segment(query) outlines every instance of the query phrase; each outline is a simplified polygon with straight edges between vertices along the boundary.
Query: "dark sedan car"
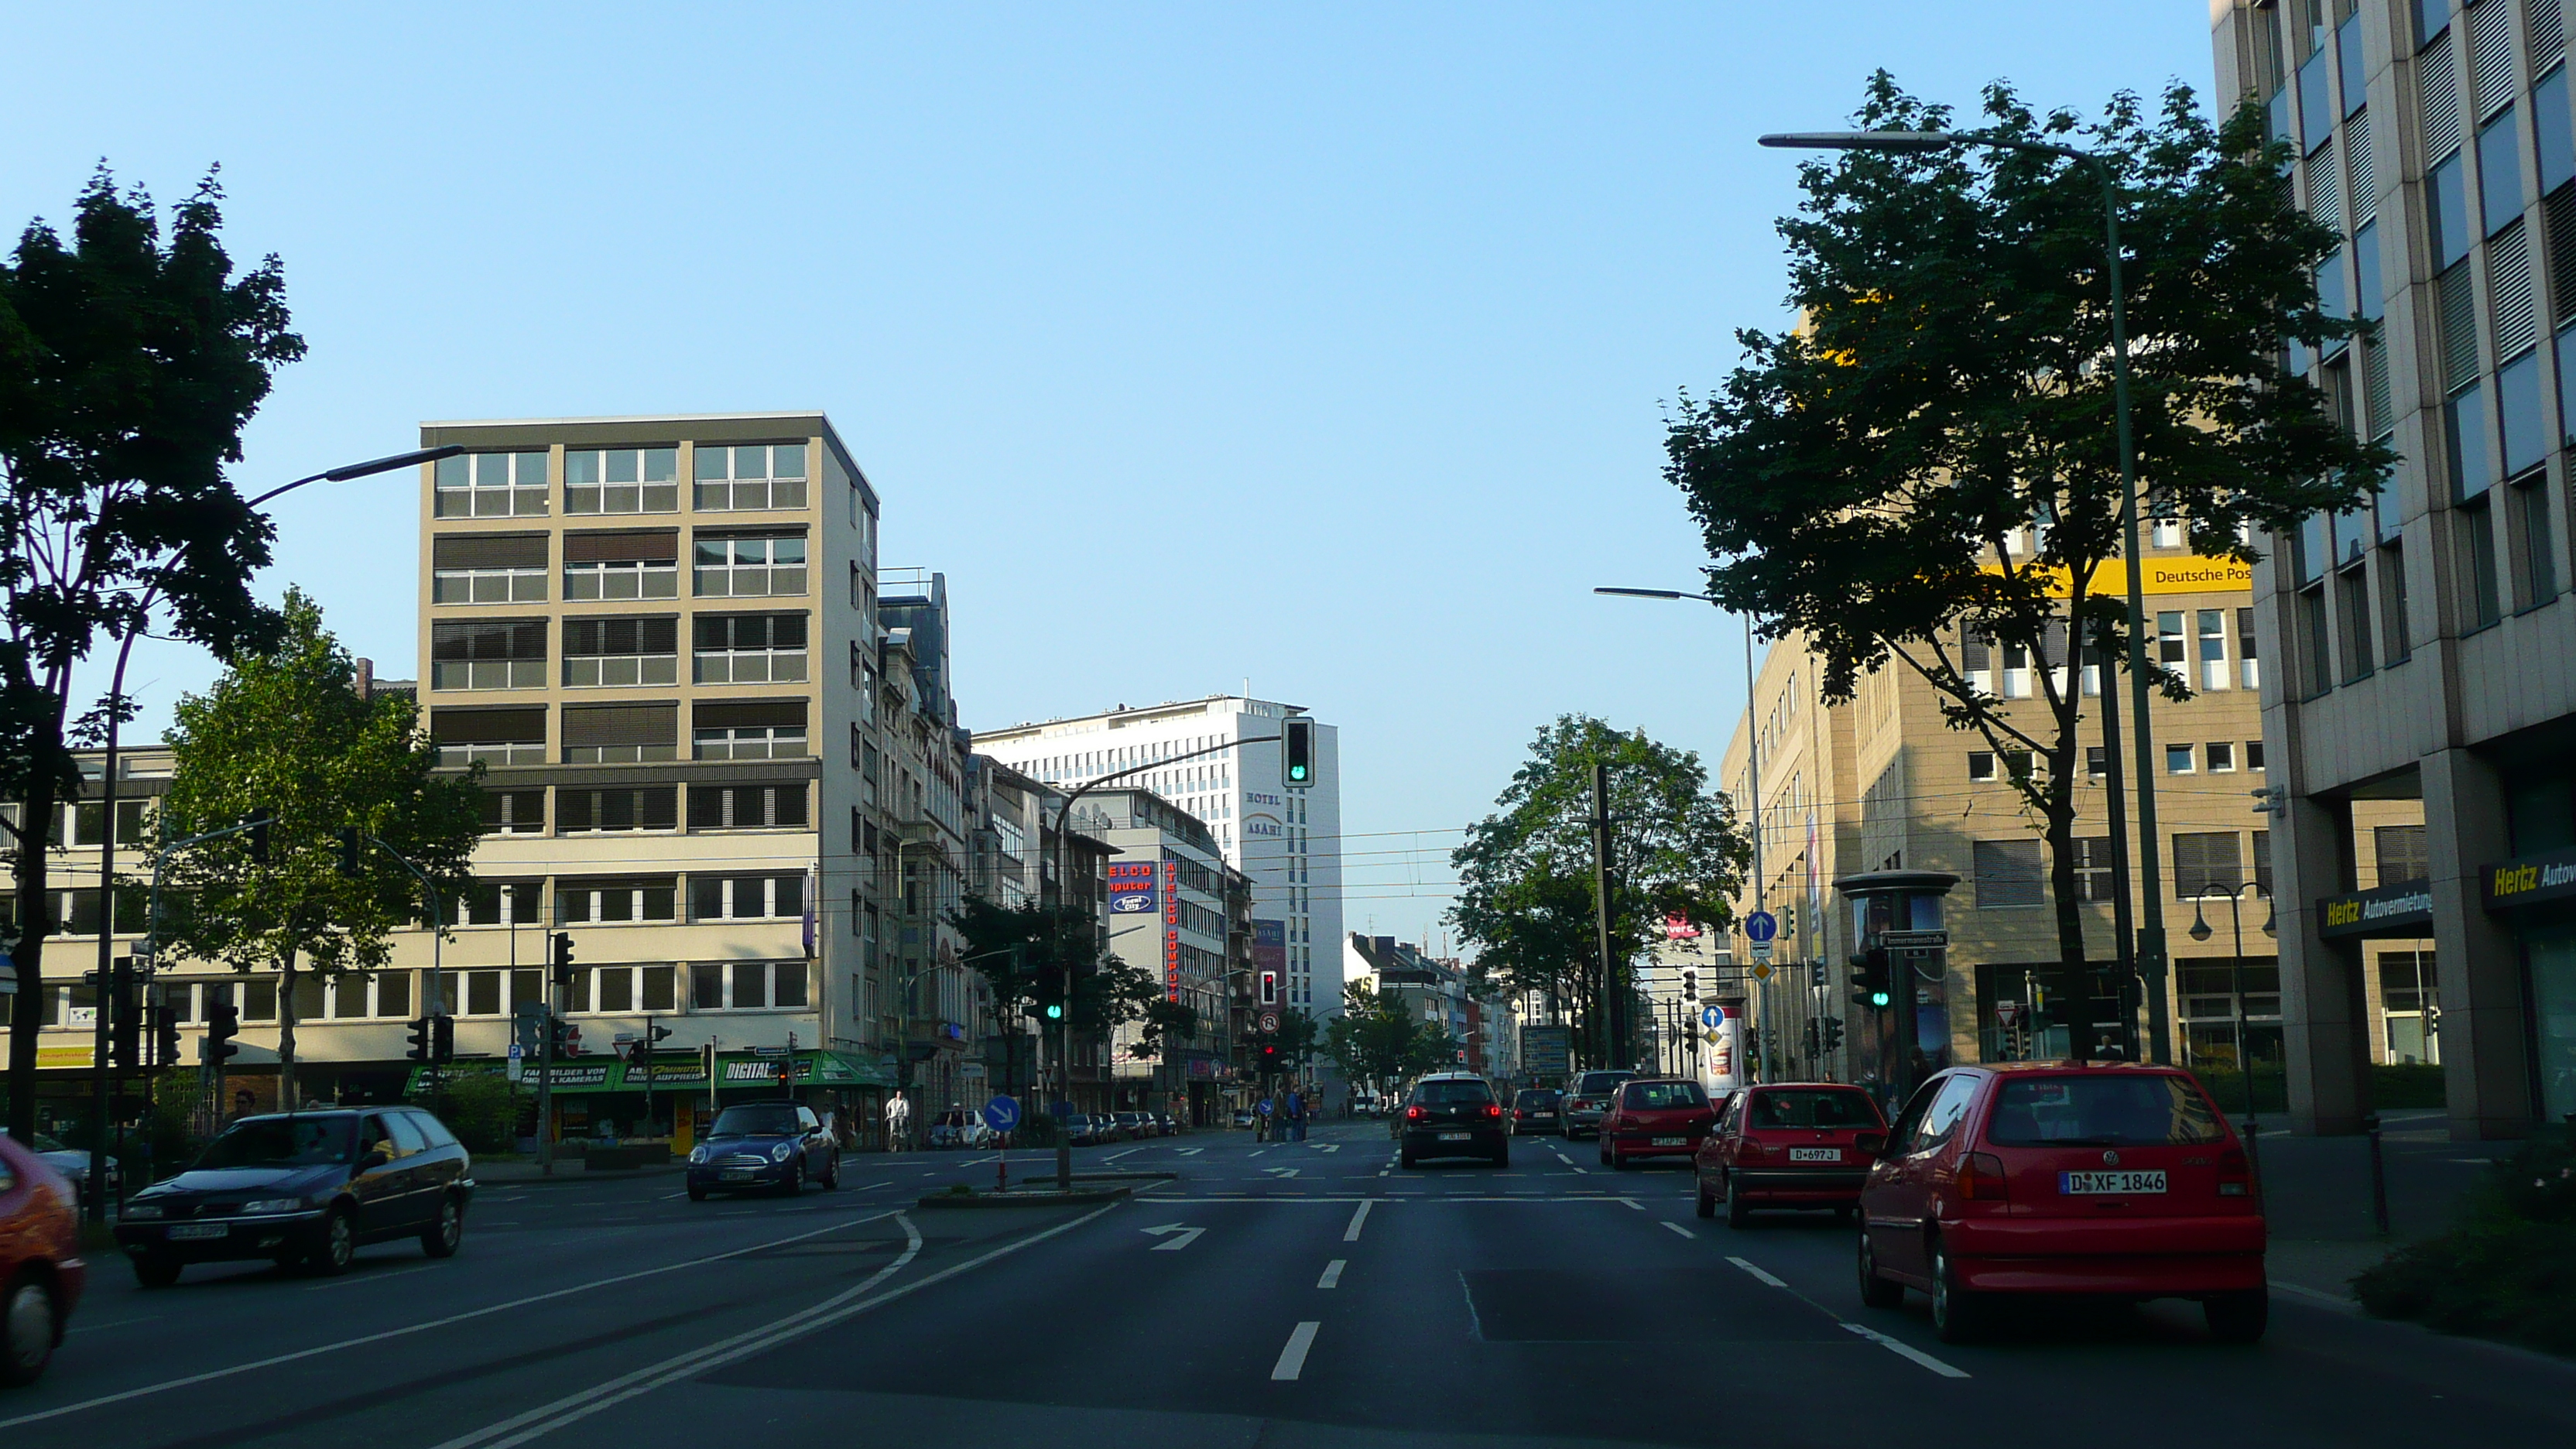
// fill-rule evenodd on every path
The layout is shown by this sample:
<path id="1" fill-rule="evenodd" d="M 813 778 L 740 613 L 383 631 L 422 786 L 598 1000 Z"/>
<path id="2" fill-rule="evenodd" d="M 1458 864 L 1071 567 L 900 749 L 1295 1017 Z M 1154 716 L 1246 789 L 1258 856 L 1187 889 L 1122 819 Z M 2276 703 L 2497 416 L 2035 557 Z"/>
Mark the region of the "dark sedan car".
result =
<path id="1" fill-rule="evenodd" d="M 1559 1090 L 1543 1088 L 1526 1088 L 1513 1097 L 1509 1119 L 1511 1132 L 1516 1135 L 1526 1132 L 1562 1133 L 1564 1124 L 1563 1105 L 1565 1096 Z"/>
<path id="2" fill-rule="evenodd" d="M 716 1119 L 706 1140 L 691 1150 L 685 1187 L 691 1201 L 704 1201 L 711 1192 L 762 1189 L 797 1195 L 809 1179 L 830 1190 L 839 1186 L 840 1154 L 837 1142 L 811 1109 L 791 1102 L 741 1104 L 725 1108 Z"/>
<path id="3" fill-rule="evenodd" d="M 326 1274 L 345 1273 L 360 1245 L 416 1237 L 430 1256 L 444 1258 L 457 1252 L 474 1185 L 469 1154 L 447 1128 L 428 1112 L 409 1106 L 300 1112 L 243 1118 L 225 1129 L 187 1171 L 136 1194 L 123 1211 L 114 1233 L 144 1287 L 164 1287 L 176 1281 L 187 1263 L 267 1258 Z"/>
<path id="4" fill-rule="evenodd" d="M 1423 1077 L 1415 1085 L 1399 1122 L 1400 1164 L 1409 1169 L 1425 1158 L 1452 1156 L 1483 1156 L 1497 1166 L 1508 1166 L 1510 1142 L 1501 1105 L 1486 1080 L 1466 1073 L 1446 1073 Z"/>

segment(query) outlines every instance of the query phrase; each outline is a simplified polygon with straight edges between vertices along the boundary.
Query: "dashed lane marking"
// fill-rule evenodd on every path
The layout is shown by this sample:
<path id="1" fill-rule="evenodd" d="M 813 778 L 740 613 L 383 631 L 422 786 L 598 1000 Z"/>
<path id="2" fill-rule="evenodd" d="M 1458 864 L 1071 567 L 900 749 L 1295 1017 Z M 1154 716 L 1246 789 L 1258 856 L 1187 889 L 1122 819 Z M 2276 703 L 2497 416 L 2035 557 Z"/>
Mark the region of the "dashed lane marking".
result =
<path id="1" fill-rule="evenodd" d="M 1355 1209 L 1348 1223 L 1344 1236 L 1344 1242 L 1357 1242 L 1375 1200 L 1362 1200 Z"/>
<path id="2" fill-rule="evenodd" d="M 1963 1379 L 1971 1377 L 1967 1372 L 1918 1349 L 1858 1324 L 1841 1322 L 1842 1328 L 1877 1344 L 1944 1377 Z"/>
<path id="3" fill-rule="evenodd" d="M 1316 1286 L 1320 1289 L 1336 1289 L 1348 1260 L 1336 1259 L 1328 1262 Z"/>
<path id="4" fill-rule="evenodd" d="M 1775 1288 L 1784 1288 L 1788 1286 L 1783 1280 L 1741 1257 L 1730 1256 L 1727 1261 L 1762 1283 Z"/>
<path id="5" fill-rule="evenodd" d="M 1678 1223 L 1670 1221 L 1664 1221 L 1661 1225 L 1686 1239 L 1693 1239 L 1696 1235 L 1692 1230 Z"/>
<path id="6" fill-rule="evenodd" d="M 1305 1361 L 1320 1327 L 1320 1321 L 1306 1321 L 1298 1324 L 1284 1346 L 1271 1374 L 1272 1381 L 1293 1381 L 1299 1378 Z"/>

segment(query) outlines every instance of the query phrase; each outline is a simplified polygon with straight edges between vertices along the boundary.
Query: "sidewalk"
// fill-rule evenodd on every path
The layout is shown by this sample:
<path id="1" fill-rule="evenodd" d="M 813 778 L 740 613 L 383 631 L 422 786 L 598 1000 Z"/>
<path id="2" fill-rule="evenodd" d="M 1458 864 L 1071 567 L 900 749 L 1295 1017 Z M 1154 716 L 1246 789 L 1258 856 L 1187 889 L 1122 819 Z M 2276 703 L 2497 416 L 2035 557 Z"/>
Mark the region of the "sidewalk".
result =
<path id="1" fill-rule="evenodd" d="M 2271 1237 L 2268 1268 L 2274 1283 L 2300 1298 L 2354 1308 L 2349 1281 L 2400 1245 L 2447 1231 L 2490 1160 L 2507 1155 L 2520 1144 L 2511 1142 L 2453 1143 L 2440 1108 L 2384 1111 L 2382 1141 L 2391 1231 L 2387 1239 L 2377 1237 L 2372 1216 L 2367 1137 L 2302 1137 L 2266 1131 L 2259 1138 L 2262 1184 Z"/>

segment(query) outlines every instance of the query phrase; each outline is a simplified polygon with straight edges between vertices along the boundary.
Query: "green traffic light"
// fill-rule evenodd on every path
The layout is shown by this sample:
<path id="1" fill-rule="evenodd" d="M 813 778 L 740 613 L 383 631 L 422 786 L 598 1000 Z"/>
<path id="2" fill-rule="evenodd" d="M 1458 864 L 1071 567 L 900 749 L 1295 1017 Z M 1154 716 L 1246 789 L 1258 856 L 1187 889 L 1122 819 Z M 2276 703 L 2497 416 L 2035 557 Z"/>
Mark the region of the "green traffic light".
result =
<path id="1" fill-rule="evenodd" d="M 1307 769 L 1304 765 L 1291 766 L 1289 776 L 1292 781 L 1303 782 L 1307 777 Z"/>
<path id="2" fill-rule="evenodd" d="M 1886 991 L 1874 991 L 1871 996 L 1871 1004 L 1878 1008 L 1886 1008 L 1892 1004 L 1892 994 Z"/>
<path id="3" fill-rule="evenodd" d="M 1045 1013 L 1048 1019 L 1053 1020 L 1062 1018 L 1064 1008 L 1059 1004 L 1048 1004 L 1045 1009 Z"/>

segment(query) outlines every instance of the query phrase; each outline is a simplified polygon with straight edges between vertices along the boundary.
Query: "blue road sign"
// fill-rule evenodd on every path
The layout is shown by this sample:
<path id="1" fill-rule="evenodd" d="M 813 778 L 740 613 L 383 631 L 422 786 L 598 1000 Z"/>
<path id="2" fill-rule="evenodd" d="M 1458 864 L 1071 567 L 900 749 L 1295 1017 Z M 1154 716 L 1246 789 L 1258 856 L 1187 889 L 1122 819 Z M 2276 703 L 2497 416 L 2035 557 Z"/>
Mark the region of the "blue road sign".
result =
<path id="1" fill-rule="evenodd" d="M 1020 1108 L 1016 1100 L 1007 1095 L 996 1095 L 983 1106 L 981 1114 L 987 1125 L 997 1132 L 1008 1132 L 1014 1130 L 1020 1120 Z"/>
<path id="2" fill-rule="evenodd" d="M 1744 919 L 1744 928 L 1747 939 L 1754 942 L 1768 942 L 1774 940 L 1778 933 L 1778 919 L 1767 911 L 1754 911 Z"/>
<path id="3" fill-rule="evenodd" d="M 1722 1026 L 1725 1014 L 1723 1008 L 1716 1005 L 1708 1005 L 1703 1008 L 1701 1018 L 1704 1026 L 1714 1029 Z"/>

